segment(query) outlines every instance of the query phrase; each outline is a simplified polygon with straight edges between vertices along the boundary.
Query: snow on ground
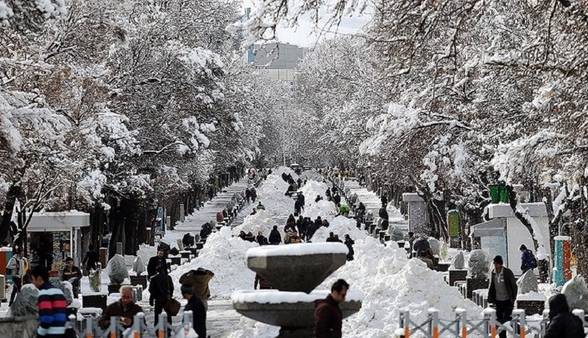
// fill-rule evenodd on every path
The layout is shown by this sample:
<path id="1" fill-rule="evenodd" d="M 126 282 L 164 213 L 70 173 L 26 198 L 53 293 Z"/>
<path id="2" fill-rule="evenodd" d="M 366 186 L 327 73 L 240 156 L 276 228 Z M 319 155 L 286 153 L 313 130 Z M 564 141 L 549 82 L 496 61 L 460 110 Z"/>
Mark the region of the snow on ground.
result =
<path id="1" fill-rule="evenodd" d="M 188 264 L 183 265 L 170 273 L 175 286 L 174 294 L 178 300 L 181 296 L 179 288 L 179 280 L 180 276 L 189 271 L 201 267 L 212 271 L 215 275 L 211 280 L 209 285 L 211 294 L 211 298 L 230 298 L 233 291 L 246 289 L 245 290 L 253 289 L 255 273 L 247 268 L 246 264 L 245 255 L 248 249 L 259 246 L 257 244 L 242 240 L 237 237 L 233 237 L 229 228 L 224 227 L 217 232 L 210 235 L 206 243 L 200 252 L 198 257 L 194 259 Z"/>
<path id="2" fill-rule="evenodd" d="M 298 177 L 290 168 L 284 167 L 280 167 L 267 177 L 267 178 L 257 190 L 257 194 L 258 198 L 255 204 L 260 201 L 266 210 L 258 210 L 256 214 L 247 216 L 244 220 L 242 224 L 233 229 L 233 234 L 238 235 L 242 230 L 246 233 L 251 232 L 256 235 L 261 231 L 267 238 L 273 226 L 277 225 L 283 237 L 283 228 L 289 215 L 294 213 L 294 199 L 285 195 L 289 185 L 281 177 L 281 173 L 291 174 L 295 181 Z"/>
<path id="3" fill-rule="evenodd" d="M 363 231 L 358 229 L 354 220 L 339 216 L 334 219 L 329 227 L 317 230 L 314 239 L 315 243 L 325 241 L 331 231 L 343 239 L 344 234 L 349 234 L 354 241 L 355 260 L 348 262 L 327 279 L 318 289 L 328 290 L 335 279 L 342 278 L 351 283 L 351 291 L 356 290 L 364 295 L 362 309 L 356 314 L 345 320 L 343 329 L 344 337 L 390 337 L 398 327 L 399 312 L 405 308 L 410 310 L 412 318 L 419 322 L 426 320 L 428 308 L 434 307 L 440 310 L 441 319 L 453 320 L 453 310 L 457 307 L 465 308 L 471 319 L 482 312 L 473 302 L 464 299 L 460 293 L 445 282 L 441 273 L 428 269 L 424 263 L 416 259 L 410 260 L 406 258 L 405 251 L 393 245 L 385 246 Z M 242 318 L 239 326 L 241 329 L 232 333 L 230 338 L 274 337 L 279 329 Z"/>
<path id="4" fill-rule="evenodd" d="M 332 202 L 328 201 L 325 192 L 329 186 L 325 183 L 313 180 L 309 180 L 299 191 L 301 191 L 305 197 L 305 206 L 303 212 L 303 217 L 309 217 L 313 220 L 320 216 L 323 219 L 330 221 L 337 215 L 337 210 L 335 204 Z M 321 196 L 322 200 L 318 202 L 315 202 L 317 196 Z"/>

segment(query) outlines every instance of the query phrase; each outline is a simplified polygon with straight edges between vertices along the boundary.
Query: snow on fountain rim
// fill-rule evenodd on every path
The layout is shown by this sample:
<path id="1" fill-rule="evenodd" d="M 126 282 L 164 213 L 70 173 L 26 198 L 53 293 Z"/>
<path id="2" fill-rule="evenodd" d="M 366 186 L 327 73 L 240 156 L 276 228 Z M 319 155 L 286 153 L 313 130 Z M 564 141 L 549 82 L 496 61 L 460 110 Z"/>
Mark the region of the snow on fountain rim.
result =
<path id="1" fill-rule="evenodd" d="M 327 290 L 323 290 L 313 291 L 309 294 L 302 292 L 290 292 L 275 290 L 241 290 L 233 292 L 231 299 L 233 303 L 249 303 L 272 304 L 284 304 L 282 303 L 292 304 L 302 302 L 306 303 L 313 302 L 317 300 L 325 299 L 330 292 Z M 360 301 L 364 297 L 359 290 L 349 290 L 347 294 L 346 301 Z"/>
<path id="2" fill-rule="evenodd" d="M 246 253 L 246 258 L 255 257 L 286 256 L 301 256 L 319 254 L 347 254 L 348 250 L 347 246 L 341 243 L 326 243 L 305 243 L 282 245 L 267 245 L 248 249 Z"/>

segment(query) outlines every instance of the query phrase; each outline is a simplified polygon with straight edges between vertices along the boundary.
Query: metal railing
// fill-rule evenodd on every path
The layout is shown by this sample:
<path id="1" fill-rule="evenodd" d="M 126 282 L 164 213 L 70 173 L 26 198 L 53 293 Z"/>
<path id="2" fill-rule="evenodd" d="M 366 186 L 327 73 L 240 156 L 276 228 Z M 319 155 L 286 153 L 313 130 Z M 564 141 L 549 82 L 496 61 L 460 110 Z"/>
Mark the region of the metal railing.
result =
<path id="1" fill-rule="evenodd" d="M 439 314 L 439 310 L 432 308 L 428 310 L 428 318 L 423 322 L 419 323 L 412 320 L 409 311 L 401 311 L 399 318 L 399 327 L 395 337 L 409 338 L 414 335 L 423 336 L 429 338 L 451 337 L 462 338 L 466 338 L 476 334 L 486 338 L 497 338 L 502 331 L 509 333 L 512 337 L 519 338 L 536 337 L 541 338 L 545 336 L 546 329 L 549 323 L 549 310 L 544 310 L 541 320 L 527 320 L 524 310 L 520 309 L 513 310 L 512 319 L 509 323 L 502 324 L 497 321 L 496 310 L 489 307 L 483 311 L 483 319 L 469 319 L 464 309 L 459 308 L 455 309 L 455 318 L 451 320 L 440 319 Z M 583 310 L 574 310 L 573 314 L 580 318 L 586 331 L 585 314 Z"/>
<path id="2" fill-rule="evenodd" d="M 168 338 L 173 338 L 183 330 L 183 336 L 188 336 L 188 334 L 193 327 L 193 315 L 192 311 L 184 311 L 182 324 L 175 329 L 168 323 L 167 314 L 163 311 L 159 316 L 159 320 L 158 324 L 155 328 L 151 328 L 146 325 L 144 313 L 137 313 L 133 318 L 133 322 L 132 326 L 126 329 L 119 324 L 120 317 L 116 316 L 110 317 L 110 325 L 104 330 L 100 329 L 99 318 L 93 317 L 88 317 L 78 321 L 75 315 L 70 315 L 66 327 L 67 330 L 73 330 L 76 337 L 93 338 L 141 338 L 145 337 Z"/>

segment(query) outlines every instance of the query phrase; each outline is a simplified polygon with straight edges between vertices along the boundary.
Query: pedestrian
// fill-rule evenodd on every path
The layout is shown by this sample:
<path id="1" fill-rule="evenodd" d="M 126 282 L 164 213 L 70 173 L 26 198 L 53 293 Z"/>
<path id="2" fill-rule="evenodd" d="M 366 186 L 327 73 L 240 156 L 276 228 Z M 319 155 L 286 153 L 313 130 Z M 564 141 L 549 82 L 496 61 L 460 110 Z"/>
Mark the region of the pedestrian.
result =
<path id="1" fill-rule="evenodd" d="M 521 255 L 521 269 L 523 274 L 530 270 L 537 268 L 537 260 L 532 251 L 528 249 L 527 248 L 523 243 L 520 247 Z"/>
<path id="2" fill-rule="evenodd" d="M 302 240 L 306 240 L 307 238 L 307 233 L 308 229 L 307 227 L 307 223 L 303 217 L 301 216 L 300 216 L 296 223 L 297 229 L 298 227 L 299 234 Z"/>
<path id="3" fill-rule="evenodd" d="M 62 290 L 53 286 L 49 281 L 48 271 L 45 266 L 39 265 L 31 270 L 32 282 L 39 291 L 37 302 L 39 324 L 37 330 L 37 337 L 62 337 L 65 335 L 66 313 L 66 300 Z"/>
<path id="4" fill-rule="evenodd" d="M 97 265 L 96 265 L 99 261 L 99 255 L 97 251 L 94 248 L 93 244 L 90 244 L 87 251 L 85 256 L 82 262 L 82 264 L 84 264 L 86 271 L 96 270 L 97 269 Z"/>
<path id="5" fill-rule="evenodd" d="M 269 244 L 267 238 L 265 237 L 261 231 L 259 231 L 257 236 L 256 237 L 256 241 L 260 246 L 267 245 Z"/>
<path id="6" fill-rule="evenodd" d="M 183 237 L 182 239 L 182 243 L 185 249 L 193 246 L 195 241 L 194 236 L 191 236 L 190 233 L 186 233 Z"/>
<path id="7" fill-rule="evenodd" d="M 557 294 L 550 299 L 549 304 L 549 320 L 550 320 L 545 333 L 544 338 L 584 338 L 585 336 L 582 320 L 571 312 L 565 294 Z"/>
<path id="8" fill-rule="evenodd" d="M 382 206 L 379 210 L 379 217 L 381 221 L 380 226 L 382 230 L 386 230 L 388 229 L 389 221 L 389 216 L 386 208 L 386 204 L 382 204 Z"/>
<path id="9" fill-rule="evenodd" d="M 300 199 L 296 199 L 295 203 L 294 204 L 295 214 L 297 215 L 301 215 L 302 209 L 303 208 L 302 201 Z"/>
<path id="10" fill-rule="evenodd" d="M 157 255 L 149 259 L 147 267 L 148 277 L 150 279 L 158 273 L 158 269 L 161 265 L 167 267 L 167 264 L 165 256 L 165 249 L 164 247 L 160 245 L 157 250 Z"/>
<path id="11" fill-rule="evenodd" d="M 269 238 L 269 244 L 274 245 L 279 245 L 281 242 L 281 236 L 277 228 L 277 226 L 274 226 L 270 233 Z"/>
<path id="12" fill-rule="evenodd" d="M 517 287 L 516 280 L 512 271 L 504 266 L 503 259 L 501 256 L 496 256 L 493 261 L 494 263 L 494 270 L 492 271 L 490 285 L 488 295 L 488 303 L 493 303 L 496 307 L 496 311 L 497 321 L 500 323 L 510 322 L 515 301 L 517 296 Z M 500 333 L 500 338 L 506 338 L 506 332 L 504 331 Z"/>
<path id="13" fill-rule="evenodd" d="M 291 213 L 289 217 L 287 220 L 286 227 L 285 225 L 284 231 L 287 232 L 293 231 L 297 231 L 296 226 L 296 221 L 293 215 Z"/>
<path id="14" fill-rule="evenodd" d="M 254 204 L 257 198 L 257 192 L 255 188 L 253 186 L 251 189 L 251 199 Z"/>
<path id="15" fill-rule="evenodd" d="M 337 240 L 333 232 L 331 232 L 330 231 L 329 236 L 326 240 L 326 242 L 337 242 Z"/>
<path id="16" fill-rule="evenodd" d="M 181 286 L 181 290 L 182 296 L 188 301 L 183 311 L 192 311 L 192 326 L 194 330 L 198 335 L 198 337 L 206 337 L 206 308 L 204 304 L 200 298 L 194 295 L 193 289 L 191 285 L 185 285 L 185 284 Z"/>
<path id="17" fill-rule="evenodd" d="M 72 285 L 74 298 L 77 298 L 80 288 L 80 283 L 82 276 L 81 270 L 76 266 L 75 266 L 72 258 L 68 257 L 65 261 L 65 266 L 61 276 L 61 280 L 70 282 Z"/>
<path id="18" fill-rule="evenodd" d="M 13 285 L 11 294 L 9 302 L 9 306 L 12 305 L 15 298 L 20 291 L 23 284 L 23 280 L 29 269 L 29 263 L 27 258 L 23 256 L 23 251 L 19 246 L 15 246 L 13 255 L 9 261 L 6 267 L 10 271 L 10 275 L 12 276 Z"/>
<path id="19" fill-rule="evenodd" d="M 260 200 L 256 208 L 259 210 L 265 210 L 265 208 L 262 204 Z"/>
<path id="20" fill-rule="evenodd" d="M 109 326 L 113 316 L 119 317 L 119 322 L 124 329 L 131 327 L 133 324 L 134 316 L 139 313 L 143 312 L 142 308 L 134 302 L 133 291 L 132 286 L 125 285 L 120 288 L 120 299 L 117 301 L 107 306 L 102 315 L 99 321 L 99 326 L 105 331 Z"/>
<path id="21" fill-rule="evenodd" d="M 333 200 L 337 207 L 338 208 L 340 207 L 341 199 L 340 195 L 339 194 L 335 194 L 333 198 Z"/>
<path id="22" fill-rule="evenodd" d="M 251 199 L 251 191 L 248 187 L 245 191 L 245 195 L 247 203 L 250 203 Z"/>
<path id="23" fill-rule="evenodd" d="M 353 245 L 355 244 L 353 240 L 351 239 L 349 234 L 346 234 L 344 238 L 345 238 L 344 244 L 346 245 L 348 249 L 347 260 L 350 261 L 354 259 L 354 252 Z"/>
<path id="24" fill-rule="evenodd" d="M 182 275 L 179 280 L 180 284 L 185 285 L 191 285 L 193 292 L 193 294 L 201 300 L 204 305 L 205 309 L 208 309 L 208 300 L 211 295 L 209 285 L 210 280 L 214 277 L 214 273 L 211 271 L 200 267 L 196 270 L 192 270 Z"/>
<path id="25" fill-rule="evenodd" d="M 173 282 L 171 278 L 168 274 L 166 265 L 160 265 L 157 271 L 157 274 L 152 277 L 150 281 L 149 290 L 150 293 L 149 304 L 154 307 L 155 320 L 154 325 L 157 326 L 159 318 L 159 316 L 164 309 L 165 303 L 173 297 Z M 170 325 L 172 322 L 172 315 L 168 315 L 167 320 Z"/>
<path id="26" fill-rule="evenodd" d="M 322 200 L 323 200 L 322 196 L 318 195 L 317 196 L 315 199 L 315 203 L 317 203 Z"/>
<path id="27" fill-rule="evenodd" d="M 339 308 L 339 304 L 345 301 L 349 285 L 345 280 L 339 279 L 332 285 L 330 294 L 323 300 L 319 300 L 315 302 L 314 321 L 315 325 L 314 330 L 314 334 L 316 338 L 342 338 L 342 323 L 343 315 L 341 309 Z"/>

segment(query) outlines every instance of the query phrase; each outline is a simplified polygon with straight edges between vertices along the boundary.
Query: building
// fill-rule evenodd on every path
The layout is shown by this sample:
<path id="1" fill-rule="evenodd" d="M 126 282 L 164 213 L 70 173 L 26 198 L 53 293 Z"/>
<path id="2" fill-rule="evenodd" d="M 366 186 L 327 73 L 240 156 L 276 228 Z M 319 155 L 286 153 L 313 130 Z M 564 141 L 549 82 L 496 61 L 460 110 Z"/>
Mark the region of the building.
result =
<path id="1" fill-rule="evenodd" d="M 247 55 L 247 62 L 251 65 L 259 69 L 260 75 L 268 77 L 273 80 L 286 81 L 293 81 L 296 73 L 297 66 L 304 56 L 305 50 L 297 46 L 283 43 L 270 43 L 266 44 L 256 44 L 249 49 Z"/>

